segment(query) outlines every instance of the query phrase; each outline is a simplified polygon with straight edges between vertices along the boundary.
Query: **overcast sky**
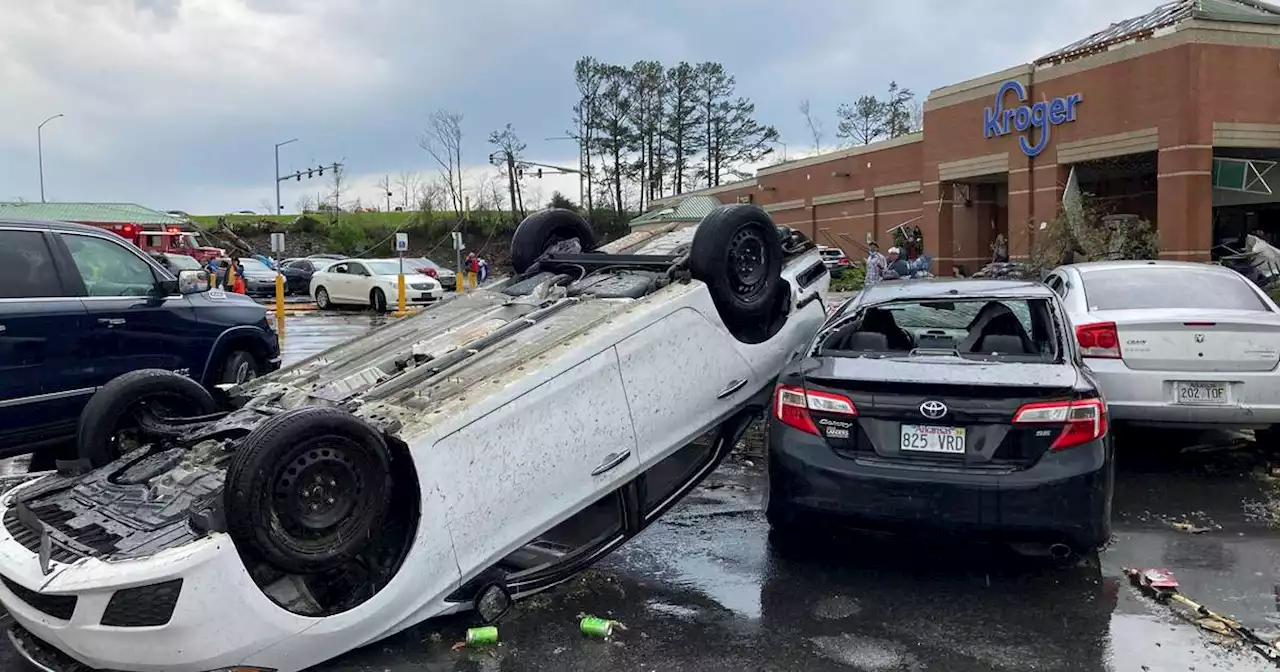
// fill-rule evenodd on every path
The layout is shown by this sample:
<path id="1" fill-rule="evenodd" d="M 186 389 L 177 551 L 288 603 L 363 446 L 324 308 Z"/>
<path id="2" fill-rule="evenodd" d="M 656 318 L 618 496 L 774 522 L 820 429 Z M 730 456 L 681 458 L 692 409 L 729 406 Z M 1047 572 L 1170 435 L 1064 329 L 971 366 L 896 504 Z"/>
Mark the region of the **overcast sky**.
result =
<path id="1" fill-rule="evenodd" d="M 405 170 L 436 171 L 416 141 L 428 113 L 440 107 L 464 114 L 464 158 L 475 180 L 486 171 L 487 133 L 510 122 L 528 145 L 525 159 L 576 166 L 577 150 L 569 141 L 546 139 L 566 134 L 575 94 L 571 65 L 584 54 L 609 62 L 717 60 L 737 77 L 738 92 L 756 101 L 761 122 L 775 125 L 792 156 L 812 143 L 796 104 L 808 97 L 834 142 L 835 107 L 864 93 L 882 93 L 892 78 L 924 97 L 929 90 L 1025 62 L 1120 20 L 1154 8 L 1155 0 L 1060 0 L 1018 5 L 1001 0 L 668 0 L 465 0 L 0 0 L 0 199 L 39 199 L 36 125 L 53 114 L 65 114 L 44 127 L 45 189 L 50 201 L 134 201 L 151 207 L 205 213 L 264 208 L 273 202 L 273 143 L 296 137 L 299 141 L 281 149 L 281 171 L 344 160 L 364 201 L 377 199 L 376 177 Z M 527 185 L 544 200 L 557 188 L 577 199 L 576 179 L 561 177 Z M 282 201 L 289 212 L 301 195 L 326 188 L 318 181 L 284 184 Z"/>

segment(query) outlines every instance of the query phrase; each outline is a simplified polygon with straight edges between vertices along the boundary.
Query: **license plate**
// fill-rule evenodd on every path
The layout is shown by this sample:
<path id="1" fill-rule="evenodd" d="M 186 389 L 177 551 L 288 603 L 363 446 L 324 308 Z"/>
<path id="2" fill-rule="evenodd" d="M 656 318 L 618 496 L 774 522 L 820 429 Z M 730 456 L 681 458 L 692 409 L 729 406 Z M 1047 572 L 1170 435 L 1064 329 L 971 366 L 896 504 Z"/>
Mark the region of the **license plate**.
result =
<path id="1" fill-rule="evenodd" d="M 1229 403 L 1227 389 L 1227 383 L 1221 382 L 1175 382 L 1175 400 L 1177 404 L 1192 405 L 1225 405 Z"/>
<path id="2" fill-rule="evenodd" d="M 921 452 L 951 454 L 965 454 L 965 429 L 960 427 L 902 424 L 901 429 L 900 450 L 907 452 Z"/>

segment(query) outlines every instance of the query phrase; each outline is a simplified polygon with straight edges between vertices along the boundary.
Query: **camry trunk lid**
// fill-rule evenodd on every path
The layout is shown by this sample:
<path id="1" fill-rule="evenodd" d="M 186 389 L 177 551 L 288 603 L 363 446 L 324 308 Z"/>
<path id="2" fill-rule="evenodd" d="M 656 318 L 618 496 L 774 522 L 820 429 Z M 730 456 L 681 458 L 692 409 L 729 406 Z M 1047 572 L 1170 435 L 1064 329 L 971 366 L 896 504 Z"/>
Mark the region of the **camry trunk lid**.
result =
<path id="1" fill-rule="evenodd" d="M 1280 315 L 1263 311 L 1232 310 L 1134 309 L 1093 311 L 1089 315 L 1097 321 L 1115 323 L 1121 357 L 1128 368 L 1136 370 L 1154 370 L 1196 372 L 1256 372 L 1274 370 L 1280 361 Z"/>
<path id="2" fill-rule="evenodd" d="M 834 394 L 848 399 L 856 408 L 856 417 L 810 409 L 814 425 L 833 450 L 847 457 L 948 468 L 1009 470 L 1028 467 L 1038 461 L 1058 436 L 1063 425 L 1014 424 L 1019 410 L 1029 404 L 1059 401 L 1070 402 L 1087 392 L 1076 370 L 1071 364 L 982 362 L 947 356 L 915 356 L 908 358 L 862 358 L 822 357 L 813 359 L 804 376 L 804 387 L 811 392 Z"/>

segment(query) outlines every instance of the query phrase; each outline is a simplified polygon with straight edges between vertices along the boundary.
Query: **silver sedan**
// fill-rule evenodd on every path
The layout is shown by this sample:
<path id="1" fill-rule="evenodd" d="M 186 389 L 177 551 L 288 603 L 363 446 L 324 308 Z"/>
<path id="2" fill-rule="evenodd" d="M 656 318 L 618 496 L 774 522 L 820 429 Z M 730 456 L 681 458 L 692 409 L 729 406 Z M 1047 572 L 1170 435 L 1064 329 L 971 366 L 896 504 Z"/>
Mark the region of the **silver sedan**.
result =
<path id="1" fill-rule="evenodd" d="M 1199 263 L 1164 261 L 1117 261 L 1074 264 L 1056 268 L 1045 281 L 1061 297 L 1069 314 L 1084 361 L 1097 378 L 1114 421 L 1181 427 L 1229 427 L 1267 429 L 1280 423 L 1280 309 L 1256 285 L 1234 271 L 1221 266 Z"/>

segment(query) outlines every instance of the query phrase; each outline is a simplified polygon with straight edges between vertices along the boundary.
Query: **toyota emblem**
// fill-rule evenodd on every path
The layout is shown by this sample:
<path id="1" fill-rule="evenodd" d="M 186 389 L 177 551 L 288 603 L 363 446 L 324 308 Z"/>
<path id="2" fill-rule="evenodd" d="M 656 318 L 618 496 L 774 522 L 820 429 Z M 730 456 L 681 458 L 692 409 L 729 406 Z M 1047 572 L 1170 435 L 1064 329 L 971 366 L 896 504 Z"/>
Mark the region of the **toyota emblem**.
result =
<path id="1" fill-rule="evenodd" d="M 1194 335 L 1195 342 L 1199 343 L 1203 343 L 1205 339 L 1205 338 L 1204 334 L 1200 333 L 1198 333 Z"/>
<path id="2" fill-rule="evenodd" d="M 924 417 L 935 420 L 943 418 L 948 413 L 948 407 L 942 402 L 934 400 L 924 402 L 920 405 L 919 410 Z"/>

